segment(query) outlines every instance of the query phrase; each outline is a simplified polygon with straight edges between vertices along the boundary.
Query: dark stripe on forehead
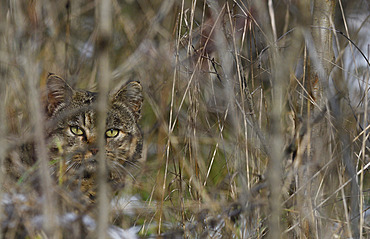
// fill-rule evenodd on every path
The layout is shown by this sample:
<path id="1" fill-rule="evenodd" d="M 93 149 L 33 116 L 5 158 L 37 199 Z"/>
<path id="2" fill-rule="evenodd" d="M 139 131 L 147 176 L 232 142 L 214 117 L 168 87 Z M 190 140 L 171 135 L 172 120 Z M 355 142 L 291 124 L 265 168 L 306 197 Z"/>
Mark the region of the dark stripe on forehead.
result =
<path id="1" fill-rule="evenodd" d="M 85 117 L 86 117 L 85 121 L 85 125 L 90 128 L 96 127 L 95 126 L 95 118 L 94 120 L 95 112 L 93 111 L 88 111 L 87 113 L 86 111 Z"/>
<path id="2" fill-rule="evenodd" d="M 82 113 L 82 122 L 83 126 L 87 127 L 86 126 L 86 114 L 84 113 Z"/>

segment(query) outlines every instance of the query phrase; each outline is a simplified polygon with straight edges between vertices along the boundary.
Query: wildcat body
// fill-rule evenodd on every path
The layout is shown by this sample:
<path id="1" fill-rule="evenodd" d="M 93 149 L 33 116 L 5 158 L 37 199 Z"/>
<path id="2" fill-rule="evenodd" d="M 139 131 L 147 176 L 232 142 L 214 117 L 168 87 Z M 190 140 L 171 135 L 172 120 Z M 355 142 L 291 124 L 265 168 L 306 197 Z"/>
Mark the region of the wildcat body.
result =
<path id="1" fill-rule="evenodd" d="M 76 90 L 71 87 L 59 76 L 50 73 L 47 83 L 46 112 L 49 124 L 48 128 L 49 156 L 54 162 L 54 174 L 62 185 L 66 185 L 68 189 L 77 192 L 81 192 L 91 200 L 94 200 L 97 186 L 97 155 L 98 151 L 97 142 L 97 112 L 96 107 L 97 93 L 83 90 Z M 142 141 L 142 135 L 138 123 L 143 98 L 141 85 L 137 82 L 129 82 L 114 93 L 109 95 L 105 136 L 106 140 L 105 153 L 106 164 L 108 171 L 108 183 L 114 191 L 123 187 L 125 176 L 130 175 L 129 168 L 136 165 L 136 161 L 141 157 Z"/>

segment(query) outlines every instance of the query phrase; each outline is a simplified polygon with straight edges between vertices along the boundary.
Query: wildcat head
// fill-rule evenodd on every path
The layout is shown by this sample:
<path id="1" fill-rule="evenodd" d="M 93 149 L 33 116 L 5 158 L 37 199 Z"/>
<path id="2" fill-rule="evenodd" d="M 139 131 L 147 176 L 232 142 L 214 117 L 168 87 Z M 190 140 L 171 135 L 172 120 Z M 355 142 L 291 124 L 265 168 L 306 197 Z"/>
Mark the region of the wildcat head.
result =
<path id="1" fill-rule="evenodd" d="M 96 140 L 97 138 L 97 119 L 96 102 L 98 93 L 82 90 L 76 90 L 71 87 L 60 77 L 49 73 L 46 90 L 46 113 L 51 127 L 48 127 L 49 147 L 49 153 L 51 158 L 55 163 L 55 174 L 72 189 L 76 189 L 77 185 L 86 194 L 91 198 L 95 196 L 96 188 L 96 178 L 98 165 L 97 158 L 98 149 Z M 143 99 L 142 94 L 142 88 L 139 82 L 129 82 L 121 87 L 118 91 L 110 93 L 107 112 L 105 138 L 106 142 L 105 146 L 106 162 L 109 177 L 108 180 L 113 189 L 122 186 L 124 179 L 129 173 L 128 168 L 136 165 L 136 161 L 141 157 L 142 141 L 142 135 L 138 123 Z"/>

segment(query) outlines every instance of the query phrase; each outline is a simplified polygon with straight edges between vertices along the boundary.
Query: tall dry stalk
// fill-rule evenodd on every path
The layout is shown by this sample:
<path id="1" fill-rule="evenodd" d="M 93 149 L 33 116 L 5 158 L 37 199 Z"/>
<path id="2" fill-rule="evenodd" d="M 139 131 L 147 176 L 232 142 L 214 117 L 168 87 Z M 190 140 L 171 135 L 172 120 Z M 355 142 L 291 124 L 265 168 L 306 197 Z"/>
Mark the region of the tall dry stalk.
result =
<path id="1" fill-rule="evenodd" d="M 35 144 L 36 157 L 37 157 L 39 165 L 39 175 L 42 193 L 45 198 L 45 202 L 43 205 L 43 213 L 44 217 L 43 222 L 43 226 L 47 237 L 56 238 L 60 236 L 55 215 L 59 214 L 55 205 L 54 184 L 52 181 L 49 168 L 49 159 L 47 151 L 47 144 L 45 138 L 45 124 L 43 123 L 44 117 L 40 94 L 38 86 L 40 77 L 40 70 L 39 72 L 40 63 L 37 59 L 38 52 L 41 47 L 40 42 L 36 39 L 40 39 L 39 30 L 36 26 L 30 33 L 34 35 L 35 40 L 29 40 L 25 43 L 27 50 L 24 51 L 22 56 L 23 60 L 21 66 L 24 70 L 26 78 L 25 81 L 28 94 L 29 109 L 30 119 L 32 119 L 30 123 L 34 128 L 33 137 Z M 38 19 L 41 19 L 42 2 L 30 6 L 31 10 L 34 15 L 36 23 L 34 24 L 38 24 Z"/>
<path id="2" fill-rule="evenodd" d="M 4 168 L 7 148 L 7 143 L 5 139 L 6 137 L 6 119 L 5 114 L 0 114 L 0 168 Z M 0 112 L 5 112 L 5 93 L 6 95 L 5 87 L 1 87 L 0 92 Z M 1 79 L 5 78 L 6 73 L 5 71 L 5 67 L 0 62 L 0 77 Z M 5 220 L 3 204 L 1 202 L 0 204 L 0 221 L 1 221 Z M 7 175 L 4 175 L 4 171 L 0 169 L 0 185 L 4 185 L 4 177 Z M 0 202 L 3 201 L 3 193 L 4 193 L 2 188 L 0 188 Z M 0 80 L 0 84 L 5 84 L 5 80 Z M 4 45 L 0 43 L 0 51 L 3 51 L 2 46 Z M 4 238 L 2 233 L 0 233 L 0 234 L 0 239 Z"/>
<path id="3" fill-rule="evenodd" d="M 347 132 L 345 121 L 348 117 L 348 103 L 341 106 L 342 96 L 344 94 L 343 83 L 340 82 L 341 78 L 334 80 L 336 86 L 339 91 L 332 95 L 329 92 L 329 78 L 333 68 L 334 57 L 333 42 L 333 33 L 332 29 L 334 29 L 333 22 L 335 11 L 335 1 L 328 1 L 314 0 L 313 23 L 313 29 L 312 31 L 314 44 L 317 51 L 317 61 L 320 66 L 316 65 L 316 75 L 310 78 L 313 82 L 317 77 L 322 85 L 318 87 L 323 89 L 323 95 L 328 98 L 328 106 L 330 107 L 333 118 L 334 125 L 338 133 L 337 136 L 342 146 L 342 151 L 339 156 L 346 168 L 346 172 L 351 179 L 351 222 L 347 222 L 351 224 L 353 236 L 357 239 L 360 235 L 359 220 L 359 189 L 354 161 L 350 146 L 351 142 L 349 134 Z M 317 101 L 320 101 L 320 92 L 317 99 Z M 316 137 L 321 137 L 319 131 Z"/>
<path id="4" fill-rule="evenodd" d="M 95 43 L 98 68 L 97 78 L 99 94 L 97 105 L 97 134 L 98 132 L 97 144 L 99 151 L 97 155 L 98 165 L 98 212 L 97 238 L 107 238 L 108 223 L 108 219 L 110 208 L 110 204 L 108 198 L 108 188 L 106 179 L 107 177 L 107 169 L 105 152 L 106 142 L 105 136 L 106 126 L 106 117 L 108 105 L 108 95 L 111 75 L 110 64 L 110 57 L 109 52 L 112 36 L 112 3 L 108 0 L 96 1 L 96 18 L 98 31 L 97 32 L 97 39 Z"/>

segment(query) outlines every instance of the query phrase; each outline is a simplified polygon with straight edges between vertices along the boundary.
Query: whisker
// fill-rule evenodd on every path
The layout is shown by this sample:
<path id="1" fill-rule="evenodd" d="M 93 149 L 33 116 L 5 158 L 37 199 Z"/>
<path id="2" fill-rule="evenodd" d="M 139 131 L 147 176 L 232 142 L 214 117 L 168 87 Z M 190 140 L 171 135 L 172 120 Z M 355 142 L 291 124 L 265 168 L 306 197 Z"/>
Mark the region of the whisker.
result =
<path id="1" fill-rule="evenodd" d="M 135 180 L 135 177 L 128 171 L 130 170 L 126 170 L 128 169 L 123 166 L 123 165 L 116 161 L 112 161 L 111 163 L 115 166 L 116 166 L 118 167 L 113 167 L 113 168 L 121 177 L 119 178 L 122 178 L 122 176 L 126 175 L 121 172 L 123 171 L 127 174 L 133 179 Z M 122 170 L 117 170 L 120 169 Z"/>
<path id="2" fill-rule="evenodd" d="M 128 165 L 133 166 L 137 169 L 140 169 L 140 165 L 138 164 L 134 161 L 125 161 L 125 164 L 130 164 Z"/>

